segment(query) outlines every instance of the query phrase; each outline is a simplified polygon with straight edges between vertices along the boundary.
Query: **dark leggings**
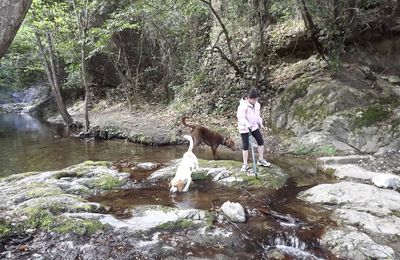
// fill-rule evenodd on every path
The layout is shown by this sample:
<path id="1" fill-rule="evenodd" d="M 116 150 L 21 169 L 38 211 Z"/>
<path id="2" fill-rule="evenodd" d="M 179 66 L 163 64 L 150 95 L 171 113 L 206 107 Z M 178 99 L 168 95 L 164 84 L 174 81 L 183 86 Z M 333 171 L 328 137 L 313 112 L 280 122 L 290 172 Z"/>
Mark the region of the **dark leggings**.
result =
<path id="1" fill-rule="evenodd" d="M 261 133 L 259 129 L 255 129 L 257 130 L 251 132 L 252 136 L 256 139 L 258 146 L 262 146 L 264 143 Z M 243 147 L 242 149 L 244 150 L 248 150 L 249 146 L 249 133 L 242 133 L 241 135 Z"/>

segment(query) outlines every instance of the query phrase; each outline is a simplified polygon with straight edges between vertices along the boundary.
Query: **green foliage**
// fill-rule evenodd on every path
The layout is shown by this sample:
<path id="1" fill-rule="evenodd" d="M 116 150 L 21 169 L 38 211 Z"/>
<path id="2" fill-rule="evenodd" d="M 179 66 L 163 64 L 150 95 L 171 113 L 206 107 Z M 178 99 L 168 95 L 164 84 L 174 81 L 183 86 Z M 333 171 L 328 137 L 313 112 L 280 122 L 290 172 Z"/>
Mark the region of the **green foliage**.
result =
<path id="1" fill-rule="evenodd" d="M 326 145 L 324 146 L 320 146 L 314 149 L 313 150 L 311 154 L 314 156 L 333 156 L 337 154 L 337 152 L 336 148 L 330 145 Z"/>
<path id="2" fill-rule="evenodd" d="M 284 22 L 288 20 L 293 19 L 296 9 L 295 2 L 293 1 L 283 0 L 285 1 L 271 1 L 271 6 L 269 9 L 270 14 L 273 18 L 279 22 Z"/>
<path id="3" fill-rule="evenodd" d="M 52 213 L 51 214 L 48 210 L 41 208 L 33 208 L 28 210 L 28 215 L 29 217 L 26 222 L 26 226 L 32 228 L 40 228 L 44 229 L 49 230 L 55 219 Z"/>
<path id="4" fill-rule="evenodd" d="M 319 146 L 317 147 L 305 145 L 298 145 L 293 151 L 294 154 L 298 155 L 302 155 L 321 156 L 333 156 L 337 154 L 337 152 L 336 148 L 330 145 Z"/>
<path id="5" fill-rule="evenodd" d="M 190 228 L 194 228 L 198 226 L 193 221 L 186 219 L 181 219 L 177 221 L 170 221 L 159 225 L 154 229 L 161 230 L 177 229 L 181 230 Z"/>
<path id="6" fill-rule="evenodd" d="M 80 235 L 89 235 L 94 233 L 99 230 L 103 230 L 104 226 L 100 221 L 96 220 L 85 220 L 65 218 L 60 220 L 59 221 L 52 229 L 52 230 L 57 232 L 60 233 L 72 233 L 70 232 Z"/>
<path id="7" fill-rule="evenodd" d="M 32 85 L 40 79 L 44 70 L 41 61 L 37 55 L 35 55 L 36 49 L 33 30 L 24 23 L 18 32 L 6 55 L 0 60 L 0 88 L 5 89 L 17 89 L 24 88 L 29 85 Z"/>
<path id="8" fill-rule="evenodd" d="M 370 106 L 364 110 L 362 112 L 361 116 L 357 117 L 356 117 L 354 122 L 353 127 L 358 128 L 363 127 L 367 127 L 379 122 L 386 120 L 390 116 L 390 112 L 386 107 L 379 105 L 374 105 Z"/>
<path id="9" fill-rule="evenodd" d="M 111 190 L 120 187 L 123 183 L 124 182 L 118 179 L 118 178 L 110 176 L 105 176 L 101 178 L 97 180 L 96 179 L 95 185 L 101 189 L 106 190 Z"/>
<path id="10" fill-rule="evenodd" d="M 0 238 L 8 236 L 12 232 L 13 228 L 11 224 L 7 221 L 3 219 L 0 219 Z"/>

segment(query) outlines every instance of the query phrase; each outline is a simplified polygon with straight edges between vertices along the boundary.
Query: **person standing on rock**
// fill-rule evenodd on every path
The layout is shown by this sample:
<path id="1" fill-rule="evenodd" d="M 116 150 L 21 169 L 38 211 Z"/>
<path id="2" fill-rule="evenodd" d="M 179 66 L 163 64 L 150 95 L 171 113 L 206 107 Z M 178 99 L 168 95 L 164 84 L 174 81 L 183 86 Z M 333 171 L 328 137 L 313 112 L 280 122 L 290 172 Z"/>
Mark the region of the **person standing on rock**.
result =
<path id="1" fill-rule="evenodd" d="M 260 94 L 258 90 L 254 88 L 251 88 L 246 96 L 241 99 L 237 111 L 238 126 L 239 132 L 241 136 L 243 146 L 242 150 L 243 162 L 241 169 L 242 172 L 246 172 L 249 168 L 248 163 L 249 133 L 253 136 L 257 142 L 258 146 L 258 158 L 257 165 L 265 166 L 266 167 L 271 164 L 265 160 L 263 155 L 264 151 L 264 141 L 262 135 L 260 131 L 263 127 L 263 123 L 260 114 L 260 104 L 258 101 Z"/>

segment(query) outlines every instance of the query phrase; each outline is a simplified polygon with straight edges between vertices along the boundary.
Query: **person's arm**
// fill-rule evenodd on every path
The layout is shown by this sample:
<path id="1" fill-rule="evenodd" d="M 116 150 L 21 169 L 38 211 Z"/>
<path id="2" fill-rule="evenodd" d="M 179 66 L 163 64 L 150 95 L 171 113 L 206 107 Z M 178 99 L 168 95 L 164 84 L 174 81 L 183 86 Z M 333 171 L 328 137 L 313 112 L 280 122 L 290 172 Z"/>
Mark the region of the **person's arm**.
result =
<path id="1" fill-rule="evenodd" d="M 251 127 L 251 126 L 246 117 L 246 115 L 247 107 L 243 105 L 239 105 L 237 112 L 237 116 L 239 127 L 239 129 L 247 129 Z"/>

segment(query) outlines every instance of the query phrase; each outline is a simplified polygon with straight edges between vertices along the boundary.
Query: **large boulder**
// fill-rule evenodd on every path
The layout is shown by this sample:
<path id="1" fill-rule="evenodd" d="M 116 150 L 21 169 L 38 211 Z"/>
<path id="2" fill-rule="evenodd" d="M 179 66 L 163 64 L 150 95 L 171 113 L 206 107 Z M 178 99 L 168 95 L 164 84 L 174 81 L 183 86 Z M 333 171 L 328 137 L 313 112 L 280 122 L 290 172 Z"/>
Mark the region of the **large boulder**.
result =
<path id="1" fill-rule="evenodd" d="M 394 114 L 400 105 L 398 101 L 400 96 L 397 86 L 383 77 L 374 74 L 368 67 L 356 66 L 349 66 L 345 70 L 333 77 L 321 70 L 317 77 L 309 67 L 303 68 L 302 75 L 285 84 L 281 93 L 273 104 L 271 111 L 272 128 L 284 139 L 284 144 L 290 152 L 301 153 L 329 154 L 330 153 L 353 154 L 361 152 L 382 154 L 387 152 L 400 150 L 399 133 Z M 323 62 L 312 57 L 306 61 L 310 64 Z M 372 73 L 375 75 L 373 81 L 367 76 Z"/>
<path id="2" fill-rule="evenodd" d="M 337 226 L 328 227 L 327 231 L 321 239 L 321 243 L 331 250 L 338 256 L 353 259 L 366 259 L 370 258 L 383 259 L 395 259 L 400 253 L 394 242 L 400 232 L 400 195 L 397 191 L 381 189 L 372 185 L 352 182 L 341 182 L 332 184 L 321 184 L 300 193 L 298 197 L 306 201 L 319 204 L 333 211 L 330 218 L 338 224 Z"/>

